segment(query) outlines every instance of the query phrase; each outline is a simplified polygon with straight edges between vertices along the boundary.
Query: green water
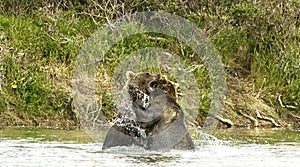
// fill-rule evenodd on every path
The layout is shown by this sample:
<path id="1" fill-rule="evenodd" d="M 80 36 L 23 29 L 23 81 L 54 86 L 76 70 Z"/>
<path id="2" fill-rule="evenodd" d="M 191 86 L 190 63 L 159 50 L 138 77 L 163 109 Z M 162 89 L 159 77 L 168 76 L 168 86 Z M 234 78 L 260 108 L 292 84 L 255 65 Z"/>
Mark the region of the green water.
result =
<path id="1" fill-rule="evenodd" d="M 216 130 L 213 135 L 220 139 L 225 140 L 237 141 L 241 143 L 246 143 L 265 144 L 274 144 L 280 142 L 296 142 L 300 143 L 300 131 L 294 130 L 274 129 L 258 129 L 260 128 L 254 129 L 233 129 L 235 128 L 230 129 Z"/>
<path id="2" fill-rule="evenodd" d="M 42 142 L 49 141 L 54 141 L 66 143 L 88 143 L 93 142 L 91 138 L 87 135 L 86 131 L 82 130 L 70 130 L 52 129 L 48 129 L 28 128 L 8 128 L 6 129 L 0 129 L 0 140 L 7 139 L 25 139 L 30 138 L 38 140 Z"/>
<path id="3" fill-rule="evenodd" d="M 216 138 L 223 140 L 237 141 L 241 143 L 271 144 L 278 142 L 300 142 L 300 130 L 295 130 L 273 129 L 238 129 L 232 128 L 230 129 L 219 129 L 214 131 L 213 134 Z M 94 142 L 90 137 L 85 130 L 72 130 L 50 129 L 28 128 L 9 128 L 5 129 L 0 129 L 0 140 L 7 139 L 20 139 L 33 138 L 42 141 L 56 141 L 66 143 L 89 143 Z M 200 136 L 202 134 L 196 134 Z M 105 131 L 103 136 L 105 136 Z"/>

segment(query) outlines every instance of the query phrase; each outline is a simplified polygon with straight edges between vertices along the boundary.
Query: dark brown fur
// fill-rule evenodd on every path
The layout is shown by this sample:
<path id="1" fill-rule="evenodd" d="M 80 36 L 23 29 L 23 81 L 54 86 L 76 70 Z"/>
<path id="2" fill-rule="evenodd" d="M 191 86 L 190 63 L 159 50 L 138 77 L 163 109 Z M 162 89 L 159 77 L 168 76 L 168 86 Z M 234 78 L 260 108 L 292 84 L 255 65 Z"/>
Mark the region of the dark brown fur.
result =
<path id="1" fill-rule="evenodd" d="M 156 112 L 160 114 L 159 116 L 151 121 L 147 122 L 139 122 L 142 127 L 146 129 L 146 133 L 149 138 L 151 142 L 150 149 L 155 150 L 163 150 L 172 148 L 175 149 L 180 149 L 189 150 L 194 149 L 194 144 L 190 136 L 184 123 L 184 114 L 181 108 L 176 101 L 177 99 L 177 84 L 168 80 L 166 76 L 162 76 L 158 81 L 151 84 L 153 90 L 150 94 L 151 100 L 151 104 L 149 108 L 148 107 L 148 112 Z"/>
<path id="2" fill-rule="evenodd" d="M 158 75 L 152 75 L 148 73 L 134 73 L 129 71 L 126 75 L 128 80 L 127 85 L 127 90 L 132 102 L 133 110 L 136 116 L 135 123 L 137 123 L 140 128 L 144 130 L 146 134 L 146 138 L 134 135 L 136 133 L 128 133 L 132 137 L 125 136 L 123 141 L 120 137 L 115 143 L 117 137 L 117 133 L 112 134 L 110 131 L 127 132 L 125 127 L 115 126 L 114 130 L 110 130 L 104 144 L 105 148 L 117 146 L 119 141 L 121 145 L 130 145 L 132 144 L 139 145 L 140 141 L 146 141 L 144 148 L 152 150 L 157 150 L 178 149 L 189 150 L 194 149 L 194 144 L 190 136 L 184 123 L 184 114 L 181 108 L 176 101 L 177 97 L 177 84 L 168 80 L 167 77 Z M 134 136 L 142 139 L 138 142 L 132 139 Z M 108 140 L 114 140 L 112 141 L 106 141 Z"/>

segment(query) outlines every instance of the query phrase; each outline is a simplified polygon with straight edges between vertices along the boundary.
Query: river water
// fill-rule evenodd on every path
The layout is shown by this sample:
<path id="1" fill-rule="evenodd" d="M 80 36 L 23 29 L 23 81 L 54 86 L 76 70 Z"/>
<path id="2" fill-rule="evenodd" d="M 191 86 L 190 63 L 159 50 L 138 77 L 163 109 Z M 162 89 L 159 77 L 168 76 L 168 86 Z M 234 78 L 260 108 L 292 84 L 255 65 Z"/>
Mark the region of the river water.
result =
<path id="1" fill-rule="evenodd" d="M 148 151 L 138 148 L 134 148 L 120 147 L 103 151 L 101 150 L 102 142 L 97 143 L 93 142 L 83 130 L 74 130 L 68 131 L 64 130 L 38 129 L 0 129 L 0 166 L 94 166 L 107 167 L 116 166 L 136 166 L 140 167 L 147 166 L 193 166 L 216 167 L 220 166 L 237 167 L 254 167 L 261 166 L 276 167 L 280 166 L 289 167 L 300 167 L 300 131 L 281 130 L 275 129 L 271 130 L 255 129 L 235 129 L 217 130 L 211 135 L 201 133 L 193 136 L 198 140 L 194 140 L 197 147 L 195 151 L 177 151 L 173 150 L 166 152 L 160 152 Z"/>

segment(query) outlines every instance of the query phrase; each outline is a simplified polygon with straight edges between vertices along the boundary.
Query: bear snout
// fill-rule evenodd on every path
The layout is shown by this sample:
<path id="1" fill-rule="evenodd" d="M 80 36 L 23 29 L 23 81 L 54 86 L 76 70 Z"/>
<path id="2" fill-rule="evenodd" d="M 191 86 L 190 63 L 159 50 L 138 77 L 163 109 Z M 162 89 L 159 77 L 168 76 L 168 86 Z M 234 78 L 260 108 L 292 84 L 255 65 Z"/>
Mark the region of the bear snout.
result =
<path id="1" fill-rule="evenodd" d="M 148 87 L 151 93 L 153 90 L 154 92 L 153 88 L 154 84 L 158 82 L 160 80 L 161 76 L 160 74 L 157 74 L 151 82 L 149 82 Z"/>

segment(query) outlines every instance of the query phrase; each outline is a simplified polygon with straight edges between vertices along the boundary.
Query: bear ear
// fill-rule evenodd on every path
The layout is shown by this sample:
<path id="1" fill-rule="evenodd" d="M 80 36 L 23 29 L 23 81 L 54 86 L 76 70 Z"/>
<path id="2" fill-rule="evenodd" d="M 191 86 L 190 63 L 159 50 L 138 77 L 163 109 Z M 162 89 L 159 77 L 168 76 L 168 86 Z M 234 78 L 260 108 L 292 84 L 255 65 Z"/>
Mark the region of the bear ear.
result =
<path id="1" fill-rule="evenodd" d="M 176 91 L 179 87 L 179 84 L 174 82 L 172 82 L 170 81 L 173 86 L 175 89 Z"/>
<path id="2" fill-rule="evenodd" d="M 177 83 L 175 83 L 175 88 L 178 89 L 179 88 L 179 84 Z"/>
<path id="3" fill-rule="evenodd" d="M 135 73 L 131 71 L 127 71 L 126 74 L 126 78 L 129 80 L 133 79 L 136 75 Z"/>
<path id="4" fill-rule="evenodd" d="M 167 76 L 164 75 L 160 77 L 160 82 L 164 84 L 166 84 L 168 81 Z"/>
<path id="5" fill-rule="evenodd" d="M 162 78 L 160 79 L 165 80 L 169 80 L 166 78 L 168 77 L 164 75 L 160 77 Z"/>

